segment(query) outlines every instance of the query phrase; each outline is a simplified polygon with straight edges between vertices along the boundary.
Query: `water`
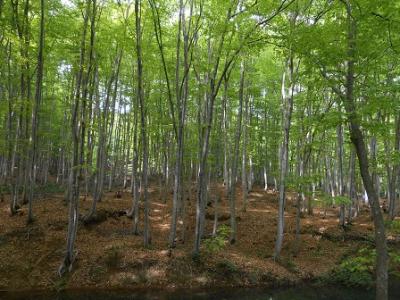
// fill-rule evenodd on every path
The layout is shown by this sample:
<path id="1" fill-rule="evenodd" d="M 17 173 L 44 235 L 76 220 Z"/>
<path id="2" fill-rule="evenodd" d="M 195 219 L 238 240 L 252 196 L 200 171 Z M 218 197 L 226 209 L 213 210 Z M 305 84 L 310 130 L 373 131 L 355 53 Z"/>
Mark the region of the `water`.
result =
<path id="1" fill-rule="evenodd" d="M 306 287 L 279 289 L 253 288 L 234 288 L 218 289 L 211 291 L 193 291 L 187 290 L 171 292 L 161 291 L 144 291 L 136 292 L 120 290 L 107 291 L 97 290 L 80 290 L 57 293 L 29 292 L 13 293 L 0 293 L 0 299 L 19 300 L 112 300 L 359 300 L 375 300 L 374 290 L 351 289 L 340 287 L 311 287 Z M 400 287 L 390 288 L 390 300 L 400 299 Z"/>

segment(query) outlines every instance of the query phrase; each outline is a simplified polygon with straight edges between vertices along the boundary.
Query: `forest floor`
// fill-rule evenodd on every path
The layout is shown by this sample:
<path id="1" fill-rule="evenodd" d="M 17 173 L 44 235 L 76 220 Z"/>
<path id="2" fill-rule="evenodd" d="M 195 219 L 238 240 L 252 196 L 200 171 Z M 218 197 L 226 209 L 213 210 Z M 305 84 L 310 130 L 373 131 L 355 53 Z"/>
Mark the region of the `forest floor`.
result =
<path id="1" fill-rule="evenodd" d="M 13 218 L 9 214 L 8 200 L 0 204 L 0 290 L 29 290 L 75 288 L 160 288 L 164 289 L 185 288 L 196 288 L 215 286 L 292 285 L 319 277 L 331 271 L 346 254 L 354 252 L 373 236 L 373 226 L 367 209 L 361 210 L 361 214 L 345 231 L 338 226 L 338 209 L 328 209 L 324 219 L 324 211 L 316 206 L 313 216 L 306 215 L 301 218 L 301 241 L 298 252 L 294 254 L 295 240 L 295 222 L 296 210 L 289 192 L 286 213 L 286 227 L 281 261 L 275 262 L 272 257 L 276 232 L 277 204 L 278 194 L 255 187 L 249 194 L 247 212 L 241 211 L 241 191 L 237 189 L 238 208 L 237 212 L 238 230 L 237 242 L 232 245 L 226 243 L 217 251 L 212 252 L 203 245 L 201 259 L 193 261 L 192 256 L 195 215 L 195 192 L 191 200 L 187 201 L 186 242 L 179 241 L 172 252 L 168 251 L 168 240 L 172 193 L 168 195 L 167 205 L 161 201 L 159 190 L 151 186 L 149 195 L 151 200 L 151 223 L 152 245 L 146 250 L 143 246 L 143 237 L 132 235 L 132 220 L 121 213 L 131 206 L 130 193 L 124 191 L 121 198 L 114 198 L 115 192 L 106 193 L 102 202 L 98 204 L 98 211 L 108 216 L 103 222 L 86 226 L 80 224 L 76 243 L 77 257 L 72 272 L 62 279 L 58 277 L 57 270 L 62 260 L 65 247 L 68 209 L 63 200 L 63 194 L 50 195 L 34 203 L 35 223 L 26 225 L 27 209 L 25 205 Z M 221 219 L 219 223 L 229 225 L 229 206 L 226 198 L 222 197 L 219 209 Z M 206 235 L 211 233 L 213 224 L 213 208 L 208 206 L 207 215 Z M 90 208 L 91 200 L 80 201 L 80 214 L 85 214 Z M 221 186 L 217 193 L 223 194 Z"/>

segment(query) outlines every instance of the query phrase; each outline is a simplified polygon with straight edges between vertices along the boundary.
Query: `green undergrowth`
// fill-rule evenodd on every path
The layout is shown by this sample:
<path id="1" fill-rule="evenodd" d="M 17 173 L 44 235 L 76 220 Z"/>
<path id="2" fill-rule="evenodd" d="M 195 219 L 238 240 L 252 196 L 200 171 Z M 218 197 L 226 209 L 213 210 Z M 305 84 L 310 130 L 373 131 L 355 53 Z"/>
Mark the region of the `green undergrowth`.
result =
<path id="1" fill-rule="evenodd" d="M 321 278 L 322 283 L 330 283 L 341 284 L 350 287 L 361 287 L 372 288 L 374 283 L 374 275 L 376 256 L 376 250 L 369 247 L 362 247 L 356 252 L 343 258 L 340 264 L 331 272 Z M 393 278 L 400 279 L 400 250 L 396 249 L 389 249 L 389 275 Z"/>
<path id="2" fill-rule="evenodd" d="M 388 231 L 389 232 L 393 234 L 400 234 L 400 220 L 388 220 L 385 222 L 385 226 Z"/>
<path id="3" fill-rule="evenodd" d="M 231 233 L 231 229 L 229 226 L 225 225 L 221 225 L 218 229 L 216 235 L 211 237 L 204 240 L 204 248 L 206 252 L 210 254 L 218 252 L 224 249 L 226 245 L 228 242 L 229 237 Z"/>
<path id="4" fill-rule="evenodd" d="M 34 191 L 35 197 L 42 197 L 48 195 L 59 193 L 63 193 L 65 191 L 65 187 L 54 182 L 49 182 L 45 184 L 38 184 L 34 187 Z M 1 185 L 0 186 L 0 194 L 9 194 L 11 193 L 10 186 L 5 184 Z M 18 188 L 18 193 L 20 194 L 24 193 L 24 188 L 21 184 Z"/>

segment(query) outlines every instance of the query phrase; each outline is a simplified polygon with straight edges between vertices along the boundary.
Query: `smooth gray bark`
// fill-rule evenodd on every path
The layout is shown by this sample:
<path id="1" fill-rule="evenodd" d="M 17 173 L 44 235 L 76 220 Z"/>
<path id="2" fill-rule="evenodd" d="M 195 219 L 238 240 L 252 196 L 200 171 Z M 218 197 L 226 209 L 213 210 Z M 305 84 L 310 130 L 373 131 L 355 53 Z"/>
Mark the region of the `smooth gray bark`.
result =
<path id="1" fill-rule="evenodd" d="M 294 60 L 292 56 L 287 61 L 285 70 L 282 77 L 282 101 L 283 109 L 282 113 L 283 117 L 282 125 L 283 133 L 283 138 L 280 156 L 280 175 L 279 198 L 278 213 L 277 232 L 275 244 L 274 258 L 279 260 L 281 249 L 282 249 L 284 228 L 284 215 L 286 199 L 286 177 L 288 172 L 289 144 L 289 139 L 291 120 L 293 108 L 294 84 Z M 286 81 L 287 71 L 289 76 L 289 95 L 287 92 Z"/>
<path id="2" fill-rule="evenodd" d="M 142 49 L 142 32 L 141 17 L 142 12 L 140 0 L 135 0 L 135 16 L 136 42 L 137 64 L 137 95 L 139 100 L 141 132 L 141 141 L 143 161 L 142 162 L 142 179 L 141 183 L 142 185 L 141 192 L 144 204 L 144 232 L 143 236 L 144 240 L 144 246 L 147 247 L 151 244 L 150 227 L 150 221 L 149 217 L 150 211 L 150 202 L 148 196 L 148 148 L 146 111 L 143 84 L 143 72 Z"/>

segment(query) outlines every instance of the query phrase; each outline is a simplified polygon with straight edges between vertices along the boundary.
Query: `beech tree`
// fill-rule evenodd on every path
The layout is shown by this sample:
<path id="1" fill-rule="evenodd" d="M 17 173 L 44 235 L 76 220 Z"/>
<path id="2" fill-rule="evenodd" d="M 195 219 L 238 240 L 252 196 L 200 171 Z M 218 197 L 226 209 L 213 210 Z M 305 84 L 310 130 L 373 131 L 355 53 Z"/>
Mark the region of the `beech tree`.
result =
<path id="1" fill-rule="evenodd" d="M 68 213 L 66 247 L 59 270 L 61 276 L 72 270 L 76 254 L 75 244 L 79 226 L 93 224 L 101 217 L 98 208 L 112 194 L 119 196 L 128 193 L 131 200 L 125 211 L 133 223 L 129 232 L 142 236 L 145 248 L 150 246 L 154 204 L 166 206 L 168 211 L 163 217 L 169 228 L 165 242 L 170 254 L 188 240 L 193 244 L 193 257 L 199 259 L 204 254 L 202 240 L 211 237 L 218 238 L 221 215 L 229 212 L 229 241 L 232 245 L 241 237 L 238 219 L 252 214 L 252 192 L 261 186 L 261 192 L 273 195 L 278 207 L 274 253 L 265 253 L 278 261 L 289 247 L 296 254 L 301 248 L 303 218 L 324 218 L 333 210 L 338 226 L 345 232 L 367 206 L 373 219 L 376 254 L 376 299 L 388 299 L 388 249 L 385 222 L 390 223 L 399 215 L 400 142 L 399 69 L 399 1 L 348 0 L 332 1 L 285 0 L 281 1 L 221 0 L 147 0 L 63 0 L 47 1 L 13 0 L 0 2 L 0 196 L 8 201 L 10 218 L 17 218 L 22 206 L 27 204 L 28 223 L 34 223 L 35 202 L 52 186 L 64 192 Z M 290 245 L 284 235 L 290 231 L 284 218 L 290 204 L 295 207 L 296 242 Z M 79 210 L 82 201 L 89 201 L 91 205 Z M 225 213 L 220 210 L 225 203 L 229 206 Z"/>

